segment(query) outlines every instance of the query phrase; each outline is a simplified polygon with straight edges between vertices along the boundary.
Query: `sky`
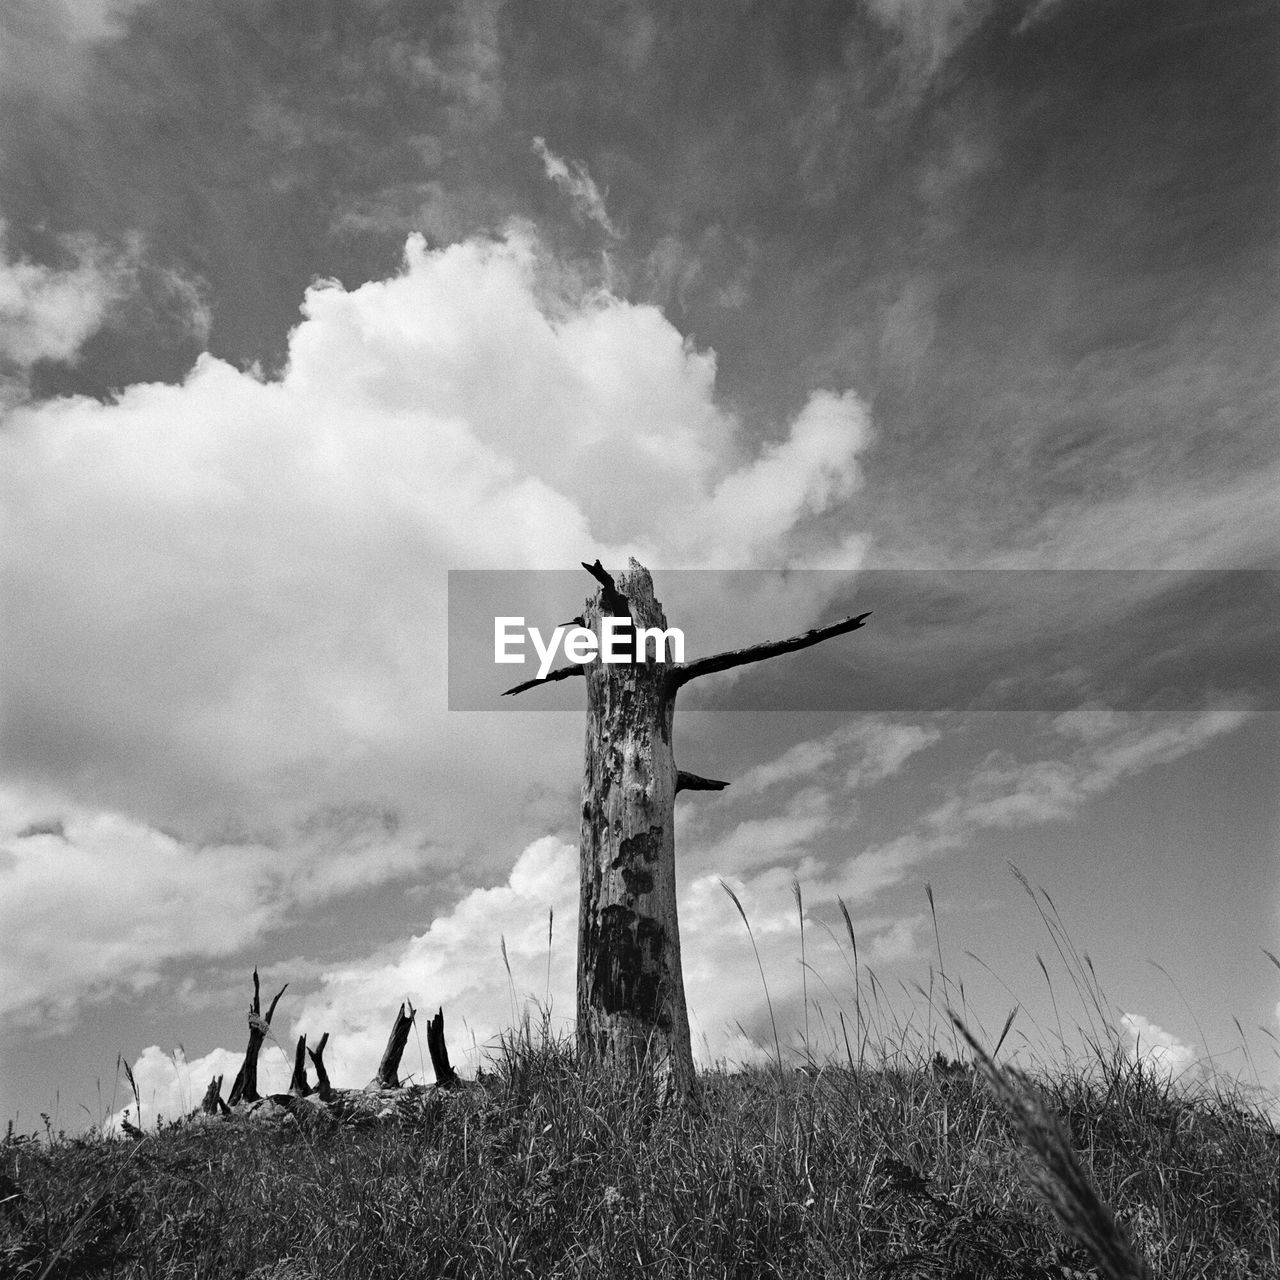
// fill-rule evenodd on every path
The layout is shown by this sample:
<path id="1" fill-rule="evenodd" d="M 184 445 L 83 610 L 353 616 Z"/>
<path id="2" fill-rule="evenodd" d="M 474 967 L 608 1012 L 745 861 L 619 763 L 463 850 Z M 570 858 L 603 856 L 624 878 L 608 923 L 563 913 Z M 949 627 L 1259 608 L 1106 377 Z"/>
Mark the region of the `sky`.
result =
<path id="1" fill-rule="evenodd" d="M 1016 1003 L 1007 1049 L 1029 1062 L 1106 1024 L 1124 1050 L 1190 1082 L 1233 1077 L 1280 1092 L 1280 824 L 1275 605 L 1279 550 L 1276 11 L 1252 0 L 864 0 L 853 2 L 402 0 L 12 0 L 0 15 L 0 1110 L 21 1129 L 101 1123 L 124 1104 L 117 1059 L 133 1064 L 147 1120 L 195 1105 L 211 1075 L 236 1070 L 255 964 L 269 993 L 289 982 L 275 1021 L 283 1044 L 328 1031 L 334 1081 L 359 1086 L 371 1076 L 400 1000 L 445 1011 L 454 1058 L 468 1074 L 527 1009 L 565 1030 L 572 1008 L 583 709 L 568 684 L 485 709 L 450 700 L 450 588 L 470 571 L 554 571 L 556 622 L 574 615 L 591 585 L 578 562 L 641 560 L 697 651 L 799 632 L 874 598 L 868 628 L 680 702 L 675 745 L 680 766 L 732 782 L 725 793 L 680 797 L 676 839 L 685 976 L 696 1052 L 703 1063 L 759 1061 L 800 1046 L 841 1054 L 860 1013 L 948 1050 L 947 997 L 992 1041 Z M 1096 1007 L 1076 991 L 1085 952 L 1102 991 Z M 283 1084 L 286 1054 L 271 1045 L 263 1067 Z"/>

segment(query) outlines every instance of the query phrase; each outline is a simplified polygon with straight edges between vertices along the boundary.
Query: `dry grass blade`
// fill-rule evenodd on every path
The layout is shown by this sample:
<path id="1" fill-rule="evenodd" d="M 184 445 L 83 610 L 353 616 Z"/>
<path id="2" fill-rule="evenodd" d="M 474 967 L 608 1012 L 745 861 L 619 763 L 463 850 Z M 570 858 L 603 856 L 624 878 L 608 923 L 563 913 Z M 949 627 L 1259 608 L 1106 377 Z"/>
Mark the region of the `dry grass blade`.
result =
<path id="1" fill-rule="evenodd" d="M 733 889 L 722 877 L 719 884 L 733 902 L 747 929 L 762 981 L 774 1039 L 780 1081 L 783 1077 L 784 1071 L 781 1055 L 780 1041 L 768 986 L 759 952 L 750 923 L 742 903 Z"/>
<path id="2" fill-rule="evenodd" d="M 1034 1181 L 1062 1229 L 1095 1257 L 1102 1275 L 1109 1280 L 1155 1280 L 1149 1265 L 1137 1252 L 1092 1183 L 1053 1116 L 1029 1086 L 1014 1073 L 997 1067 L 958 1017 L 952 1016 L 952 1021 L 973 1052 L 984 1078 L 1006 1111 L 1026 1148 L 1035 1156 L 1038 1168 Z"/>

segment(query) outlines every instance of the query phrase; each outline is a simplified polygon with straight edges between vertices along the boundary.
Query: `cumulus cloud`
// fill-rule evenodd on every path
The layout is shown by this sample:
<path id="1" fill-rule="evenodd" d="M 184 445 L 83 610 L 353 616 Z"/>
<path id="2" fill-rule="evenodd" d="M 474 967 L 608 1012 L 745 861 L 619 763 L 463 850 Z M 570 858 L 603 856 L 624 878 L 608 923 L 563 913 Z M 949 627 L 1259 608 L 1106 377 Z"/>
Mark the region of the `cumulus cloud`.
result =
<path id="1" fill-rule="evenodd" d="M 902 767 L 913 751 L 938 739 L 939 731 L 870 718 L 858 735 L 835 734 L 788 751 L 761 768 L 761 788 L 783 776 L 810 780 L 777 815 L 733 821 L 713 842 L 695 833 L 682 856 L 679 902 L 686 990 L 697 1057 L 704 1062 L 752 1062 L 773 1052 L 768 1005 L 741 918 L 720 885 L 726 875 L 748 915 L 783 1038 L 790 1046 L 803 1019 L 804 981 L 792 881 L 800 879 L 807 924 L 807 958 L 813 974 L 839 974 L 850 960 L 835 932 L 817 927 L 842 896 L 853 905 L 861 961 L 880 967 L 919 959 L 929 922 L 923 914 L 867 914 L 867 906 L 914 866 L 967 844 L 984 827 L 1052 821 L 1135 773 L 1191 752 L 1242 723 L 1234 714 L 1210 713 L 1169 718 L 1095 715 L 1083 735 L 1084 717 L 1074 712 L 1053 724 L 1059 734 L 1087 745 L 1056 774 L 1043 760 L 1004 770 L 987 764 L 957 788 L 956 797 L 896 839 L 848 858 L 832 856 L 823 839 L 841 823 L 840 797 L 851 798 L 844 766 L 831 751 L 851 741 L 881 768 Z M 572 1022 L 578 876 L 576 847 L 565 839 L 546 837 L 525 847 L 503 882 L 467 893 L 418 936 L 326 973 L 293 1019 L 293 1034 L 331 1032 L 335 1081 L 360 1085 L 373 1074 L 396 1006 L 406 997 L 425 1010 L 441 1005 L 466 1012 L 450 1035 L 460 1061 L 471 1071 L 522 1016 L 550 1009 L 554 1031 L 568 1034 Z M 1193 1065 L 1195 1051 L 1139 1015 L 1127 1013 L 1120 1024 L 1133 1055 L 1176 1077 Z M 841 1010 L 842 991 L 811 981 L 808 995 L 826 1007 L 829 1022 Z"/>
<path id="2" fill-rule="evenodd" d="M 715 355 L 693 349 L 655 308 L 576 290 L 528 234 L 434 250 L 411 238 L 401 274 L 351 290 L 321 283 L 308 292 L 283 376 L 273 381 L 205 355 L 181 385 L 134 385 L 108 404 L 75 397 L 11 409 L 0 442 L 0 492 L 8 517 L 0 568 L 7 701 L 0 745 L 18 796 L 43 788 L 54 797 L 13 822 L 12 831 L 69 810 L 88 887 L 114 858 L 136 869 L 132 892 L 156 906 L 165 896 L 142 866 L 200 866 L 209 902 L 222 891 L 210 870 L 221 857 L 236 861 L 307 846 L 299 831 L 325 805 L 386 807 L 403 817 L 407 848 L 431 840 L 454 864 L 467 855 L 482 876 L 508 864 L 513 851 L 487 837 L 495 829 L 531 834 L 529 795 L 549 788 L 573 791 L 581 733 L 553 715 L 498 719 L 447 713 L 445 570 L 459 567 L 564 568 L 595 552 L 615 566 L 632 550 L 652 565 L 807 565 L 842 552 L 825 519 L 858 485 L 858 454 L 870 436 L 865 412 L 854 396 L 814 395 L 776 445 L 757 455 L 715 393 Z M 36 916 L 61 895 L 57 849 L 47 839 L 0 863 L 0 895 L 12 876 Z M 315 893 L 341 891 L 348 848 L 334 847 L 304 862 Z M 102 930 L 89 930 L 93 945 L 59 959 L 67 989 L 104 969 Z M 154 971 L 141 920 L 113 961 L 122 977 Z M 822 606 L 799 580 L 772 601 L 793 627 Z M 105 832 L 112 822 L 137 824 L 139 856 Z M 260 881 L 243 899 L 245 922 L 255 921 Z M 780 625 L 767 606 L 753 615 L 764 628 Z M 495 760 L 516 784 L 494 787 Z M 288 893 L 269 901 L 299 901 L 302 879 Z"/>
<path id="3" fill-rule="evenodd" d="M 622 236 L 609 217 L 604 197 L 592 179 L 585 164 L 580 161 L 567 161 L 550 150 L 542 137 L 534 137 L 532 148 L 542 161 L 546 177 L 567 194 L 576 213 L 599 226 L 613 238 Z"/>
<path id="4" fill-rule="evenodd" d="M 136 992 L 158 981 L 176 958 L 229 956 L 284 922 L 297 910 L 419 871 L 428 855 L 413 839 L 402 835 L 386 814 L 366 811 L 330 812 L 314 820 L 282 849 L 255 843 L 193 845 L 115 812 L 60 809 L 58 817 L 30 823 L 27 816 L 52 800 L 4 789 L 0 801 L 0 1020 L 48 1030 L 67 1026 L 79 1005 L 125 990 Z"/>
<path id="5" fill-rule="evenodd" d="M 512 1027 L 528 1008 L 539 1019 L 538 1008 L 550 1010 L 557 1032 L 571 1025 L 574 1005 L 573 969 L 578 899 L 578 855 L 576 847 L 554 837 L 544 837 L 521 851 L 504 883 L 468 892 L 450 912 L 438 916 L 424 933 L 391 947 L 381 955 L 323 974 L 319 991 L 305 1002 L 295 1019 L 297 1029 L 312 1038 L 330 1031 L 333 1048 L 325 1055 L 334 1081 L 363 1082 L 372 1076 L 385 1043 L 390 1016 L 406 997 L 426 1012 L 438 1006 L 465 1011 L 465 1021 L 453 1020 L 447 1028 L 452 1056 L 473 1071 L 496 1046 L 499 1033 Z M 413 1068 L 406 1057 L 405 1073 Z"/>
<path id="6" fill-rule="evenodd" d="M 1141 1063 L 1159 1075 L 1175 1081 L 1183 1078 L 1196 1067 L 1198 1056 L 1195 1046 L 1184 1043 L 1141 1014 L 1124 1013 L 1120 1019 L 1120 1030 L 1129 1056 L 1133 1061 Z"/>
<path id="7" fill-rule="evenodd" d="M 107 1132 L 117 1131 L 123 1119 L 147 1127 L 188 1114 L 200 1105 L 208 1085 L 215 1076 L 223 1077 L 221 1095 L 226 1100 L 243 1059 L 243 1048 L 236 1051 L 218 1048 L 188 1061 L 181 1045 L 167 1052 L 157 1045 L 146 1047 L 131 1066 L 138 1093 L 138 1102 L 119 1107 L 103 1125 Z M 258 1091 L 263 1094 L 286 1091 L 292 1074 L 292 1061 L 275 1041 L 268 1040 L 258 1060 Z M 117 1082 L 118 1089 L 125 1086 L 122 1080 Z M 140 1108 L 141 1118 L 135 1113 Z"/>
<path id="8" fill-rule="evenodd" d="M 451 1055 L 473 1071 L 497 1045 L 499 1035 L 529 1014 L 536 1026 L 547 1009 L 556 1035 L 572 1033 L 578 893 L 578 858 L 575 846 L 546 837 L 522 851 L 504 884 L 471 891 L 449 912 L 436 918 L 425 932 L 369 960 L 324 974 L 319 992 L 305 1002 L 295 1020 L 295 1031 L 313 1037 L 330 1030 L 333 1079 L 362 1084 L 374 1073 L 394 1010 L 407 997 L 426 1012 L 440 1005 L 466 1012 L 449 1026 Z M 698 876 L 680 885 L 678 907 L 683 935 L 697 943 L 684 949 L 684 975 L 696 1056 L 703 1062 L 754 1060 L 763 1041 L 767 1012 L 758 971 L 748 960 L 751 944 L 717 874 Z M 797 919 L 789 888 L 774 877 L 734 881 L 750 919 L 775 1006 L 789 1015 L 799 1007 L 804 980 L 799 962 Z M 912 956 L 922 919 L 874 918 L 858 922 L 867 960 L 886 964 Z M 811 957 L 830 969 L 837 944 L 816 930 L 809 944 Z M 415 1068 L 406 1057 L 405 1072 Z"/>

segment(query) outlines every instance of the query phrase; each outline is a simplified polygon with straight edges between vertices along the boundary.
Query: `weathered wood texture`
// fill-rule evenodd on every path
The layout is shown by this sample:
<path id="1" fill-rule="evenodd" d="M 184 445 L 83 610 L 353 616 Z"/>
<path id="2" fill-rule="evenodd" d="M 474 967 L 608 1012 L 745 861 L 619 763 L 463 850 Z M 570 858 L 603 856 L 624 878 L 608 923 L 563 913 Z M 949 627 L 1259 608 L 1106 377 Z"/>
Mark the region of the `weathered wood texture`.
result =
<path id="1" fill-rule="evenodd" d="M 587 725 L 582 795 L 577 993 L 577 1034 L 580 1057 L 589 1062 L 630 1070 L 645 1063 L 672 1094 L 690 1096 L 696 1093 L 682 975 L 675 890 L 674 801 L 677 791 L 722 791 L 728 783 L 677 769 L 672 750 L 673 707 L 680 687 L 694 679 L 797 651 L 864 626 L 866 613 L 782 640 L 731 650 L 687 663 L 671 663 L 648 644 L 640 661 L 607 664 L 598 660 L 565 667 L 505 691 L 514 696 L 543 684 L 581 676 L 587 685 Z M 648 570 L 633 559 L 616 581 L 598 559 L 583 566 L 601 586 L 574 623 L 591 629 L 604 649 L 604 619 L 628 617 L 632 628 L 668 629 Z"/>
<path id="2" fill-rule="evenodd" d="M 690 1094 L 696 1088 L 682 975 L 675 886 L 674 800 L 678 777 L 670 739 L 675 699 L 666 679 L 671 664 L 652 660 L 651 648 L 645 662 L 609 664 L 594 662 L 586 666 L 587 716 L 581 819 L 577 1013 L 578 1050 L 590 1062 L 631 1071 L 647 1063 L 664 1086 L 677 1094 Z M 648 571 L 633 560 L 615 585 L 606 582 L 584 610 L 585 625 L 600 636 L 602 618 L 629 613 L 635 625 L 666 630 L 667 623 Z M 603 573 L 598 563 L 590 568 L 598 580 Z"/>

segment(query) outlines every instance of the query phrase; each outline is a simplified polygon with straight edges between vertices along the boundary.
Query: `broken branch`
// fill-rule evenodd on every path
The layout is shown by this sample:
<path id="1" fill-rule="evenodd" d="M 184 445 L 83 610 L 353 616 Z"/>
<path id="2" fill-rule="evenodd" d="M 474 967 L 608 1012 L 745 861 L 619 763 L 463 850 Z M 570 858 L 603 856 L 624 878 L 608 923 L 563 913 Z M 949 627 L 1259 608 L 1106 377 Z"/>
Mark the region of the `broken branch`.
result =
<path id="1" fill-rule="evenodd" d="M 534 687 L 559 681 L 570 677 L 584 675 L 584 668 L 581 664 L 558 669 L 549 673 L 547 676 L 533 679 L 522 683 L 503 692 L 502 696 L 510 696 L 517 695 Z"/>
<path id="2" fill-rule="evenodd" d="M 683 790 L 718 791 L 725 789 L 729 784 L 729 782 L 705 778 L 682 770 L 678 770 L 675 790 L 677 794 Z"/>
<path id="3" fill-rule="evenodd" d="M 731 650 L 676 666 L 667 677 L 673 692 L 694 679 L 803 649 L 833 637 L 861 628 L 871 613 L 868 612 L 779 641 L 766 642 L 737 650 Z"/>

